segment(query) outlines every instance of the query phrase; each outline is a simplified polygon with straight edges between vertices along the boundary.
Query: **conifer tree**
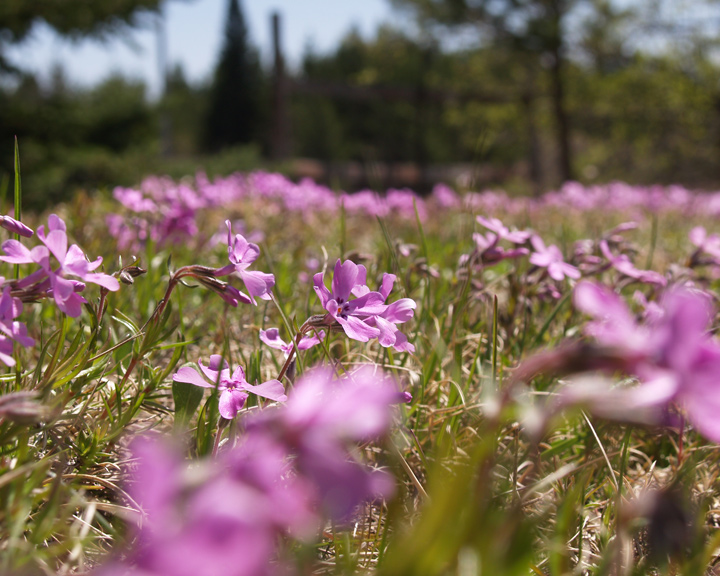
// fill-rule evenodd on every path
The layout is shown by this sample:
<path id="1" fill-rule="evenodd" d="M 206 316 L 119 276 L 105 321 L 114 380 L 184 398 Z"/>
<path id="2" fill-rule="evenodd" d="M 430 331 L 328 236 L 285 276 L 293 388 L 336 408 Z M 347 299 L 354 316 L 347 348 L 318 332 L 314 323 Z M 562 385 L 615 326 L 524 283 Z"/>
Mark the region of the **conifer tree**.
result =
<path id="1" fill-rule="evenodd" d="M 225 30 L 225 37 L 219 61 L 216 68 L 209 100 L 209 105 L 206 121 L 204 143 L 207 150 L 213 152 L 230 146 L 250 143 L 257 139 L 259 120 L 259 96 L 262 79 L 256 51 L 249 43 L 247 27 L 238 0 L 228 0 L 228 13 Z"/>

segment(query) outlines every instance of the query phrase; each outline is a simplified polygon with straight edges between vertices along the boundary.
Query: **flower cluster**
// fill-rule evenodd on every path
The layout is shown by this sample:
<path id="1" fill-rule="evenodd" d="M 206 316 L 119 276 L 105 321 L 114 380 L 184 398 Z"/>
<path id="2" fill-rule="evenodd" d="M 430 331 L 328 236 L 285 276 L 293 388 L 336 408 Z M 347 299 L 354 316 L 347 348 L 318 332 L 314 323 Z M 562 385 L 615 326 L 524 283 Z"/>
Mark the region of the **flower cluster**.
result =
<path id="1" fill-rule="evenodd" d="M 384 274 L 381 284 L 377 291 L 371 291 L 367 284 L 367 269 L 362 265 L 357 265 L 349 259 L 342 263 L 339 258 L 335 265 L 331 289 L 326 288 L 323 272 L 317 273 L 314 277 L 314 289 L 327 313 L 324 323 L 329 326 L 338 324 L 348 337 L 363 342 L 377 338 L 383 347 L 392 347 L 399 351 L 414 352 L 414 347 L 398 329 L 397 324 L 405 323 L 413 317 L 416 304 L 411 298 L 403 298 L 388 305 L 386 301 L 396 279 L 394 274 Z"/>
<path id="2" fill-rule="evenodd" d="M 69 248 L 65 222 L 54 213 L 49 217 L 47 234 L 43 225 L 38 228 L 37 235 L 43 245 L 29 249 L 16 240 L 7 240 L 1 245 L 5 256 L 0 256 L 0 260 L 16 264 L 38 264 L 40 269 L 23 279 L 15 283 L 15 287 L 33 295 L 46 294 L 52 297 L 59 308 L 69 316 L 76 317 L 81 314 L 81 305 L 87 301 L 80 293 L 85 289 L 85 283 L 93 283 L 101 286 L 110 291 L 118 291 L 119 283 L 117 279 L 106 274 L 94 272 L 103 262 L 100 256 L 91 263 L 82 250 L 74 243 Z M 54 267 L 51 256 L 52 255 L 60 266 Z"/>
<path id="3" fill-rule="evenodd" d="M 325 516 L 336 521 L 346 521 L 364 500 L 392 496 L 394 484 L 390 475 L 382 471 L 373 470 L 350 455 L 348 444 L 371 440 L 387 433 L 392 420 L 392 407 L 398 396 L 394 382 L 368 367 L 337 380 L 329 370 L 322 369 L 309 373 L 299 380 L 286 404 L 262 410 L 246 419 L 245 432 L 238 446 L 222 450 L 216 460 L 187 467 L 173 450 L 158 442 L 136 441 L 134 451 L 139 463 L 128 492 L 142 507 L 144 518 L 135 528 L 134 545 L 127 555 L 98 569 L 95 576 L 118 576 L 129 572 L 146 576 L 254 576 L 284 572 L 281 542 L 289 537 L 307 541 L 313 537 Z"/>
<path id="4" fill-rule="evenodd" d="M 112 292 L 119 289 L 118 279 L 103 273 L 93 272 L 103 263 L 100 257 L 91 262 L 80 248 L 75 244 L 68 247 L 68 240 L 64 221 L 53 213 L 49 218 L 47 231 L 43 225 L 38 228 L 37 235 L 42 244 L 29 249 L 16 239 L 7 240 L 1 245 L 4 255 L 0 256 L 0 261 L 16 264 L 34 264 L 40 267 L 28 275 L 17 280 L 0 279 L 2 294 L 0 301 L 0 361 L 14 367 L 13 348 L 14 341 L 25 347 L 33 346 L 35 342 L 28 334 L 26 325 L 16 320 L 23 310 L 23 302 L 34 301 L 50 296 L 61 311 L 72 317 L 78 317 L 86 300 L 80 293 L 85 289 L 86 283 L 94 283 Z M 1 216 L 0 226 L 21 236 L 30 237 L 34 234 L 30 228 L 8 216 Z"/>

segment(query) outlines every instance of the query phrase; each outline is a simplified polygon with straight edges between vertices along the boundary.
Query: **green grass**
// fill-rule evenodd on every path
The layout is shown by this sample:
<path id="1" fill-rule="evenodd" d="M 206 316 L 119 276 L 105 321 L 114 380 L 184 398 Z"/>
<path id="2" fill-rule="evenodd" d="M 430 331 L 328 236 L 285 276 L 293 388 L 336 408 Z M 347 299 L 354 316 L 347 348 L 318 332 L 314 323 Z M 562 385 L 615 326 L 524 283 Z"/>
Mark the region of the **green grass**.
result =
<path id="1" fill-rule="evenodd" d="M 147 273 L 107 297 L 108 309 L 101 313 L 96 287 L 87 287 L 88 309 L 79 322 L 66 319 L 49 303 L 27 304 L 22 317 L 39 343 L 34 349 L 17 349 L 18 371 L 6 370 L 0 379 L 3 396 L 30 391 L 34 396 L 22 399 L 24 411 L 8 412 L 0 421 L 0 574 L 82 574 L 125 541 L 126 525 L 137 509 L 123 487 L 132 476 L 127 447 L 131 437 L 150 431 L 184 436 L 188 459 L 208 457 L 217 439 L 217 398 L 172 383 L 171 375 L 181 364 L 219 354 L 261 381 L 276 377 L 284 358 L 258 341 L 258 330 L 276 325 L 287 341 L 308 316 L 322 311 L 310 281 L 302 281 L 306 258 L 320 255 L 329 271 L 337 258 L 351 256 L 367 265 L 369 286 L 377 286 L 385 271 L 399 275 L 391 300 L 407 296 L 419 303 L 414 320 L 402 327 L 417 351 L 408 355 L 332 334 L 325 344 L 301 354 L 298 372 L 324 361 L 347 367 L 364 361 L 380 364 L 414 395 L 411 405 L 402 406 L 393 437 L 364 451 L 371 462 L 389 467 L 399 480 L 397 498 L 367 505 L 355 526 L 330 526 L 316 548 L 298 550 L 298 560 L 309 572 L 347 574 L 371 570 L 388 575 L 543 574 L 702 574 L 715 559 L 719 516 L 718 449 L 692 432 L 685 434 L 681 461 L 677 430 L 636 428 L 600 421 L 579 412 L 556 415 L 547 431 L 537 436 L 528 425 L 557 388 L 558 380 L 547 374 L 520 385 L 511 383 L 513 371 L 523 359 L 578 335 L 583 319 L 572 308 L 566 283 L 560 300 L 540 299 L 526 260 L 512 261 L 468 275 L 458 268 L 459 256 L 472 250 L 473 214 L 450 210 L 428 220 L 370 219 L 343 213 L 336 219 L 317 214 L 310 221 L 249 202 L 231 207 L 251 229 L 265 232 L 261 257 L 254 268 L 272 271 L 277 279 L 275 302 L 232 309 L 204 288 L 178 285 L 163 316 L 148 323 L 175 269 L 192 264 L 223 266 L 227 248 L 185 245 L 143 254 L 119 253 L 104 225 L 104 215 L 118 208 L 108 197 L 82 197 L 54 209 L 66 219 L 70 233 L 92 257 L 102 254 L 106 273 L 138 256 Z M 639 230 L 625 235 L 640 241 L 638 262 L 652 263 L 659 272 L 687 258 L 689 223 L 680 214 L 642 221 Z M 547 241 L 571 248 L 573 242 L 611 228 L 621 221 L 616 214 L 568 214 L 549 208 L 528 222 Z M 688 523 L 685 546 L 671 556 L 653 553 L 648 527 L 661 521 L 648 512 L 646 490 L 678 485 L 683 489 L 666 493 L 667 506 L 687 511 Z M 203 214 L 201 229 L 208 236 L 228 214 L 221 210 Z M 409 257 L 400 255 L 398 243 L 417 245 Z M 28 225 L 46 223 L 46 216 L 28 216 Z M 239 433 L 230 425 L 221 434 Z M 717 280 L 701 279 L 716 289 Z M 633 285 L 622 292 L 630 298 Z M 510 223 L 514 217 L 496 214 Z"/>

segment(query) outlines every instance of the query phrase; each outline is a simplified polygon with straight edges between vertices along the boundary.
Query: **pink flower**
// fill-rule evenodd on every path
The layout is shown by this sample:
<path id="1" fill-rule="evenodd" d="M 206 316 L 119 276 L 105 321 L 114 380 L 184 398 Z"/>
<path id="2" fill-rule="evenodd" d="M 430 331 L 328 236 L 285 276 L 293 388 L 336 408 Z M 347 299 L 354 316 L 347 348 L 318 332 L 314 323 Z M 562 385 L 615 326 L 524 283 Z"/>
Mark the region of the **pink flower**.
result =
<path id="1" fill-rule="evenodd" d="M 277 328 L 270 328 L 267 330 L 260 330 L 259 336 L 261 341 L 271 347 L 282 351 L 286 357 L 290 354 L 293 349 L 293 342 L 287 343 L 281 339 Z M 325 336 L 325 332 L 321 330 L 316 334 L 309 336 L 303 336 L 297 345 L 298 350 L 306 350 L 320 343 Z"/>
<path id="2" fill-rule="evenodd" d="M 270 380 L 258 385 L 251 385 L 246 381 L 244 370 L 238 366 L 231 376 L 228 363 L 223 361 L 221 355 L 211 355 L 209 366 L 205 366 L 199 361 L 199 366 L 205 377 L 204 379 L 197 371 L 190 367 L 182 367 L 173 377 L 173 381 L 184 382 L 207 388 L 217 388 L 220 393 L 219 404 L 220 415 L 227 419 L 233 419 L 244 404 L 250 393 L 278 402 L 283 402 L 288 399 L 285 394 L 283 385 L 277 380 Z"/>
<path id="3" fill-rule="evenodd" d="M 476 217 L 477 222 L 495 234 L 499 240 L 506 240 L 515 244 L 523 244 L 531 238 L 531 232 L 525 231 L 510 231 L 499 219 L 495 218 L 486 219 L 480 215 Z"/>
<path id="4" fill-rule="evenodd" d="M 370 326 L 377 327 L 379 331 L 378 340 L 383 347 L 392 347 L 397 351 L 413 353 L 415 349 L 413 345 L 409 343 L 406 336 L 398 330 L 397 325 L 408 321 L 413 317 L 416 306 L 415 301 L 409 298 L 402 298 L 390 304 L 379 314 L 369 316 L 364 322 Z M 385 273 L 378 292 L 387 299 L 396 279 L 395 275 Z"/>
<path id="5" fill-rule="evenodd" d="M 709 296 L 682 288 L 674 288 L 667 292 L 662 302 L 662 314 L 655 314 L 649 326 L 638 326 L 622 300 L 608 290 L 585 282 L 577 285 L 575 297 L 577 306 L 596 318 L 588 331 L 604 344 L 616 347 L 618 353 L 629 357 L 627 364 L 641 381 L 640 386 L 610 391 L 599 388 L 596 392 L 598 402 L 604 406 L 615 403 L 642 411 L 653 410 L 659 413 L 658 419 L 675 404 L 683 408 L 690 422 L 704 435 L 714 441 L 720 442 L 720 421 L 717 417 L 720 406 L 720 347 L 707 330 L 713 317 Z M 584 400 L 592 399 L 590 395 L 584 393 Z"/>
<path id="6" fill-rule="evenodd" d="M 530 255 L 530 263 L 536 266 L 547 268 L 548 273 L 553 280 L 560 281 L 567 277 L 573 279 L 578 279 L 581 275 L 580 271 L 574 266 L 566 263 L 559 248 L 553 245 L 546 247 L 542 239 L 536 235 L 531 236 L 531 242 L 535 252 Z"/>
<path id="7" fill-rule="evenodd" d="M 660 274 L 651 270 L 638 270 L 632 263 L 627 255 L 623 254 L 616 256 L 610 251 L 608 244 L 606 240 L 601 240 L 599 245 L 602 253 L 608 260 L 613 268 L 622 274 L 628 277 L 643 283 L 657 284 L 664 287 L 668 281 Z"/>
<path id="8" fill-rule="evenodd" d="M 338 259 L 335 266 L 332 284 L 332 292 L 325 286 L 323 273 L 319 273 L 314 276 L 314 288 L 323 306 L 333 319 L 340 324 L 348 337 L 360 341 L 365 342 L 380 335 L 380 330 L 364 321 L 370 317 L 378 315 L 386 310 L 385 298 L 380 292 L 371 292 L 365 283 L 367 274 L 365 267 L 347 260 L 343 263 Z M 351 300 L 350 296 L 358 294 L 361 295 Z"/>
<path id="9" fill-rule="evenodd" d="M 499 245 L 498 242 L 500 237 L 492 233 L 488 233 L 484 235 L 479 233 L 474 233 L 473 236 L 476 246 L 476 253 L 479 257 L 483 265 L 487 266 L 494 265 L 505 259 L 522 257 L 527 255 L 531 252 L 525 247 L 514 248 L 507 250 Z"/>
<path id="10" fill-rule="evenodd" d="M 44 226 L 38 227 L 37 236 L 45 246 L 37 246 L 30 250 L 16 240 L 9 240 L 3 243 L 2 248 L 5 253 L 0 259 L 7 262 L 19 264 L 26 263 L 36 263 L 40 265 L 50 284 L 49 291 L 59 308 L 69 316 L 76 317 L 81 314 L 81 304 L 87 301 L 77 293 L 85 289 L 85 282 L 95 283 L 111 291 L 119 290 L 119 281 L 108 274 L 91 272 L 102 264 L 102 258 L 98 257 L 94 262 L 89 262 L 82 250 L 75 243 L 68 248 L 68 242 L 65 223 L 56 214 L 51 214 L 48 221 L 48 232 L 46 236 Z M 60 263 L 59 269 L 53 270 L 49 258 L 51 253 Z M 83 281 L 72 280 L 67 276 L 74 276 Z M 33 280 L 40 280 L 40 275 Z"/>
<path id="11" fill-rule="evenodd" d="M 296 464 L 300 473 L 315 486 L 324 509 L 333 519 L 345 519 L 357 505 L 368 498 L 391 495 L 395 487 L 391 476 L 379 471 L 372 472 L 348 456 L 347 445 L 372 439 L 386 433 L 392 421 L 392 408 L 401 398 L 395 381 L 369 367 L 365 367 L 337 380 L 330 369 L 316 369 L 305 375 L 297 382 L 287 403 L 275 410 L 265 410 L 248 423 L 250 434 L 260 431 L 271 434 L 296 454 Z"/>
<path id="12" fill-rule="evenodd" d="M 268 301 L 271 297 L 271 290 L 275 283 L 274 275 L 256 271 L 248 271 L 247 268 L 258 258 L 260 251 L 257 245 L 249 242 L 240 234 L 232 235 L 232 225 L 229 219 L 225 221 L 228 231 L 228 255 L 230 264 L 218 270 L 215 275 L 219 277 L 234 273 L 243 281 L 253 304 L 256 304 L 255 296 Z"/>

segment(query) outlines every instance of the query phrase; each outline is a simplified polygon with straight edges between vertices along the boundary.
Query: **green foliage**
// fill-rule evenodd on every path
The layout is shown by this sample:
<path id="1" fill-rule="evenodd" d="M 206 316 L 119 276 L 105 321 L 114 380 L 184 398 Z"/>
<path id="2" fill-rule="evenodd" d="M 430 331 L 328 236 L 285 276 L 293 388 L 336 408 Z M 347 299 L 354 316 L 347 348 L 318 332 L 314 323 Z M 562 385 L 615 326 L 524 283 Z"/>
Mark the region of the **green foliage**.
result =
<path id="1" fill-rule="evenodd" d="M 104 0 L 100 3 L 89 0 L 35 0 L 28 2 L 21 0 L 4 0 L 0 5 L 0 76 L 9 71 L 18 72 L 17 68 L 3 56 L 4 44 L 21 42 L 29 35 L 34 27 L 40 23 L 48 25 L 61 35 L 76 38 L 91 36 L 101 39 L 120 32 L 129 27 L 137 25 L 142 14 L 156 12 L 161 5 L 161 0 Z"/>

